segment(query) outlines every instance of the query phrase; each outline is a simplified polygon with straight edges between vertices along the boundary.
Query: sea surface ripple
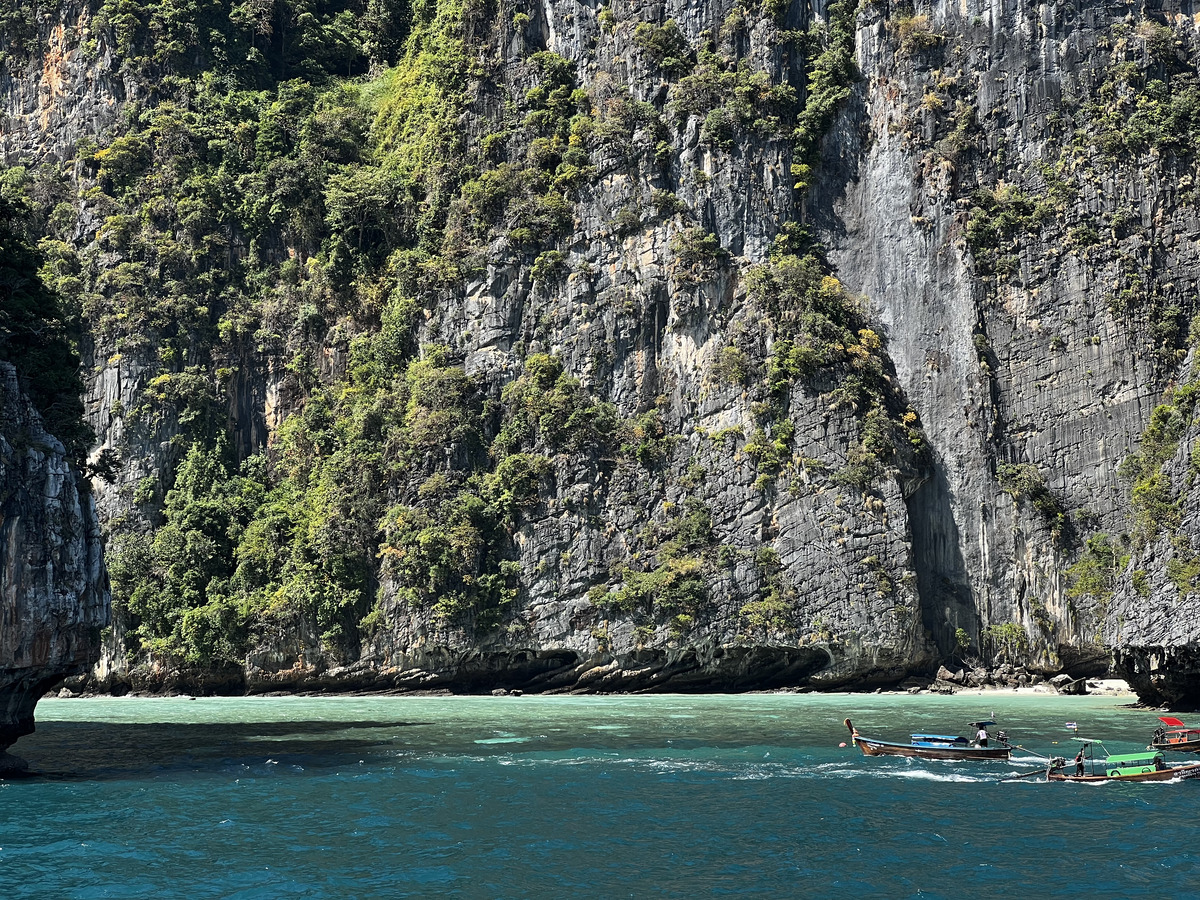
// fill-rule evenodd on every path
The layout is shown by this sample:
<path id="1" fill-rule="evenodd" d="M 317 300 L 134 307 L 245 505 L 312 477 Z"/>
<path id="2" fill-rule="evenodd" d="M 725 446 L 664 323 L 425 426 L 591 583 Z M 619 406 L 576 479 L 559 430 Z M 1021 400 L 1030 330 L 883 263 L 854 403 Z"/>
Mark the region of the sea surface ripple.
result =
<path id="1" fill-rule="evenodd" d="M 1123 708 L 1112 697 L 1061 698 L 999 693 L 977 697 L 758 694 L 728 696 L 215 698 L 44 700 L 36 733 L 12 748 L 29 762 L 33 776 L 0 782 L 0 898 L 243 898 L 843 896 L 949 898 L 968 896 L 1123 898 L 1147 892 L 1175 896 L 1200 895 L 1200 824 L 1192 813 L 1200 799 L 1200 781 L 1138 785 L 1085 785 L 998 781 L 1006 774 L 1038 767 L 1041 753 L 1074 754 L 1068 720 L 1118 753 L 1142 748 L 1156 723 L 1155 713 Z M 1023 750 L 1012 763 L 959 763 L 865 758 L 845 742 L 844 716 L 851 716 L 864 734 L 906 740 L 909 731 L 966 732 L 967 721 L 994 714 Z"/>

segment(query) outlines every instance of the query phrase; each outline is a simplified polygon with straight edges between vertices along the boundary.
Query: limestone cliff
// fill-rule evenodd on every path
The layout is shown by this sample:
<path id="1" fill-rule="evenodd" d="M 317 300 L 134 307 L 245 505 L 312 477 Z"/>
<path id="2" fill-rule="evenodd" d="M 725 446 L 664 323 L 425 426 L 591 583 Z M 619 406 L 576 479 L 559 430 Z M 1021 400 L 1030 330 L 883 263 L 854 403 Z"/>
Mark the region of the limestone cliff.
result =
<path id="1" fill-rule="evenodd" d="M 40 417 L 20 390 L 14 368 L 0 361 L 0 623 L 0 751 L 34 729 L 34 707 L 42 695 L 65 678 L 87 672 L 99 657 L 101 629 L 109 623 L 109 597 L 102 563 L 100 529 L 91 495 L 81 490 L 60 442 L 44 430 Z"/>
<path id="2" fill-rule="evenodd" d="M 899 21 L 878 12 L 860 17 L 859 51 L 865 82 L 845 120 L 837 154 L 854 175 L 830 195 L 828 223 L 843 279 L 872 297 L 887 325 L 892 359 L 940 457 L 939 476 L 921 501 L 931 505 L 914 540 L 923 584 L 944 599 L 927 607 L 940 616 L 956 609 L 990 623 L 1019 622 L 1034 656 L 1079 666 L 1114 647 L 1118 666 L 1148 701 L 1179 700 L 1192 691 L 1156 694 L 1143 674 L 1147 651 L 1158 654 L 1152 665 L 1187 682 L 1195 668 L 1184 660 L 1198 636 L 1184 608 L 1161 608 L 1166 572 L 1146 584 L 1140 480 L 1121 464 L 1136 450 L 1165 387 L 1188 374 L 1186 321 L 1195 313 L 1198 223 L 1193 195 L 1195 127 L 1166 119 L 1195 89 L 1198 35 L 1190 6 L 1148 4 L 1135 13 L 1110 7 L 1050 7 L 1019 3 L 970 7 L 935 4 Z M 1195 534 L 1189 516 L 1167 513 L 1182 535 Z M 1148 98 L 1161 89 L 1175 92 L 1175 100 L 1151 109 Z M 1190 508 L 1185 496 L 1163 505 Z"/>
<path id="3" fill-rule="evenodd" d="M 387 20 L 328 64 L 288 40 L 300 21 L 208 22 L 246 51 L 179 53 L 138 39 L 176 27 L 145 3 L 145 22 L 114 18 L 109 3 L 51 4 L 38 24 L 53 50 L 14 56 L 3 77 L 5 162 L 52 169 L 72 193 L 47 220 L 91 328 L 89 415 L 103 443 L 124 459 L 118 483 L 96 491 L 115 551 L 120 617 L 98 683 L 200 689 L 415 687 L 622 690 L 893 683 L 954 656 L 1019 660 L 1040 671 L 1102 672 L 1114 647 L 1123 671 L 1176 666 L 1186 682 L 1194 618 L 1147 601 L 1133 584 L 1159 591 L 1154 541 L 1191 541 L 1192 519 L 1182 514 L 1168 535 L 1138 534 L 1138 477 L 1117 474 L 1184 362 L 1197 278 L 1194 97 L 1199 41 L 1190 6 L 894 5 L 612 2 L 598 7 L 551 0 L 539 5 L 438 4 Z M 1187 509 L 1182 469 L 1165 504 Z M 394 4 L 342 4 L 370 17 Z M 1181 426 L 1174 470 L 1191 458 Z M 306 94 L 288 76 L 325 85 Z"/>

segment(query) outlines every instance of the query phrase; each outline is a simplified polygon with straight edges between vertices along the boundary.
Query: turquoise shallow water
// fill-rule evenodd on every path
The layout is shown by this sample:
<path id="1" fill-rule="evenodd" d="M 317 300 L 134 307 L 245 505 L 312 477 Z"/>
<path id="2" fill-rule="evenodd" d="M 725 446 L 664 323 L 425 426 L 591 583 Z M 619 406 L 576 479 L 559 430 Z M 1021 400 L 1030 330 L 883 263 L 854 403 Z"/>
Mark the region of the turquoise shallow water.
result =
<path id="1" fill-rule="evenodd" d="M 37 733 L 13 747 L 41 775 L 0 784 L 0 898 L 550 897 L 843 896 L 956 898 L 962 896 L 1121 898 L 1143 893 L 1200 896 L 1200 781 L 1143 785 L 999 784 L 1000 775 L 1038 762 L 966 764 L 870 759 L 840 747 L 848 714 L 865 734 L 904 739 L 910 730 L 961 731 L 969 719 L 995 712 L 1014 741 L 1062 753 L 1066 720 L 1109 742 L 1110 751 L 1139 749 L 1156 723 L 1154 713 L 1121 709 L 1112 698 L 1051 698 L 998 694 L 979 697 L 796 695 L 587 697 L 118 699 L 42 701 Z"/>

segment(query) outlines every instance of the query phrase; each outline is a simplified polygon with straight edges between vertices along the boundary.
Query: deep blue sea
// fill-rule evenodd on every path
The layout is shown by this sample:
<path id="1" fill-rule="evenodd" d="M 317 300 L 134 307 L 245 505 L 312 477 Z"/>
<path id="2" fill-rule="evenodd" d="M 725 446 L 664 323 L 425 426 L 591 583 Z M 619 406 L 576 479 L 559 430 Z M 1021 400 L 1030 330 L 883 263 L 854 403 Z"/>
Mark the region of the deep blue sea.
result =
<path id="1" fill-rule="evenodd" d="M 1138 785 L 998 783 L 1002 774 L 1038 765 L 1032 753 L 1009 764 L 868 759 L 838 744 L 848 738 L 841 720 L 850 715 L 864 734 L 904 739 L 911 730 L 966 732 L 966 722 L 994 712 L 1013 740 L 1034 749 L 1068 755 L 1070 719 L 1087 735 L 1105 739 L 1111 752 L 1143 748 L 1156 723 L 1155 713 L 1119 708 L 1128 698 L 1063 698 L 997 693 L 971 697 L 765 694 L 725 696 L 122 699 L 46 700 L 38 706 L 38 731 L 11 748 L 39 775 L 0 783 L 0 898 L 94 898 L 695 897 L 699 896 L 1003 898 L 1200 896 L 1200 781 Z"/>

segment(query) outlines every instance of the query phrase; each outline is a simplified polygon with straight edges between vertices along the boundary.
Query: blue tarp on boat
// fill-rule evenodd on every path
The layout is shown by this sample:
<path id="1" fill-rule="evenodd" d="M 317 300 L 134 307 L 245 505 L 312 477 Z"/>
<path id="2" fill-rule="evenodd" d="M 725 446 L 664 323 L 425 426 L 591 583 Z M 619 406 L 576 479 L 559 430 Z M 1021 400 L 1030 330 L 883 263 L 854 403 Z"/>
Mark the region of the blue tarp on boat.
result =
<path id="1" fill-rule="evenodd" d="M 961 736 L 926 734 L 912 734 L 911 737 L 913 744 L 926 743 L 934 743 L 943 744 L 947 743 L 956 744 L 964 744 L 969 743 L 967 739 Z"/>

